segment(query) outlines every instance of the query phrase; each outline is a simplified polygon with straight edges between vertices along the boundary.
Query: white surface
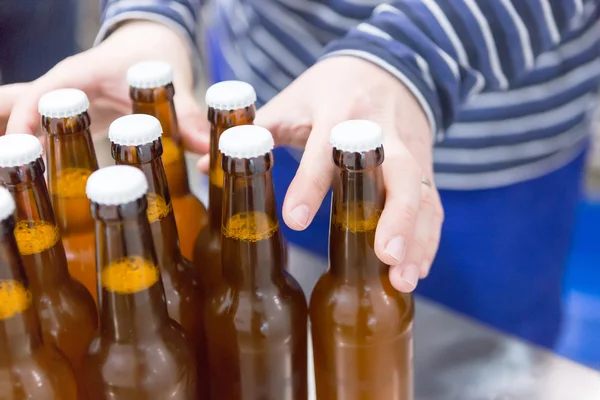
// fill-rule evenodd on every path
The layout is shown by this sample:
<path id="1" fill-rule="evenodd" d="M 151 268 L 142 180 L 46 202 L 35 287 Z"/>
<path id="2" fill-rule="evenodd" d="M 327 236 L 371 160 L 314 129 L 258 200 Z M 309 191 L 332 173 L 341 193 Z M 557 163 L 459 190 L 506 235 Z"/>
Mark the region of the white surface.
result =
<path id="1" fill-rule="evenodd" d="M 4 220 L 13 214 L 15 210 L 15 203 L 13 198 L 10 192 L 5 187 L 0 187 L 0 221 Z"/>
<path id="2" fill-rule="evenodd" d="M 382 146 L 384 137 L 382 129 L 377 123 L 366 120 L 349 120 L 337 124 L 332 130 L 330 136 L 330 142 L 332 146 L 339 150 L 350 152 L 364 152 L 372 150 Z"/>
<path id="3" fill-rule="evenodd" d="M 148 187 L 148 182 L 143 172 L 135 167 L 124 165 L 117 165 L 99 169 L 90 175 L 87 181 L 86 188 L 87 197 L 93 202 L 104 205 L 116 205 L 125 204 L 136 200 L 142 197 L 147 193 Z"/>
<path id="4" fill-rule="evenodd" d="M 0 136 L 0 167 L 15 167 L 24 165 L 34 161 L 42 155 L 43 150 L 40 142 L 34 135 L 14 133 Z"/>
<path id="5" fill-rule="evenodd" d="M 127 81 L 130 87 L 143 89 L 156 88 L 164 86 L 172 83 L 174 75 L 173 69 L 168 63 L 161 61 L 145 61 L 132 65 L 127 72 Z"/>
<path id="6" fill-rule="evenodd" d="M 205 96 L 205 101 L 208 107 L 220 110 L 234 110 L 244 108 L 253 105 L 256 101 L 256 94 L 254 88 L 248 83 L 240 81 L 224 81 L 211 85 L 208 89 Z"/>
<path id="7" fill-rule="evenodd" d="M 274 141 L 270 132 L 266 129 L 262 127 L 251 125 L 242 125 L 227 129 L 221 136 L 219 142 L 219 149 L 221 153 L 230 157 L 239 158 L 249 158 L 261 156 L 272 150 L 274 146 Z"/>
<path id="8" fill-rule="evenodd" d="M 135 146 L 150 143 L 162 136 L 162 128 L 159 120 L 152 116 L 144 114 L 133 114 L 121 117 L 112 122 L 110 126 L 108 135 L 110 141 L 116 144 L 121 145 Z"/>
<path id="9" fill-rule="evenodd" d="M 38 111 L 40 115 L 52 118 L 65 118 L 78 115 L 88 110 L 89 106 L 89 101 L 87 95 L 82 91 L 78 89 L 68 88 L 51 91 L 45 94 L 41 97 L 38 103 Z"/>

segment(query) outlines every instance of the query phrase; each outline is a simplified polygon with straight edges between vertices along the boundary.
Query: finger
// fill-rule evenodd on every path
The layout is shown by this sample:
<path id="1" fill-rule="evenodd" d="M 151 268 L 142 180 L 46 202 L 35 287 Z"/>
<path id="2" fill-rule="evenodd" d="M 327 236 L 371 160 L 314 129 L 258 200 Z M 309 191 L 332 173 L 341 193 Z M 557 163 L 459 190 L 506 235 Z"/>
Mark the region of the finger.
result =
<path id="1" fill-rule="evenodd" d="M 93 97 L 97 89 L 99 80 L 91 71 L 84 68 L 81 59 L 75 63 L 70 59 L 66 59 L 58 64 L 50 71 L 45 75 L 30 84 L 28 88 L 21 95 L 13 106 L 7 126 L 7 132 L 17 133 L 27 133 L 34 134 L 39 132 L 39 116 L 37 110 L 38 101 L 42 95 L 52 90 L 69 87 L 73 87 L 78 88 L 86 92 L 88 96 Z M 92 57 L 86 57 L 91 62 Z"/>
<path id="2" fill-rule="evenodd" d="M 284 221 L 291 229 L 302 230 L 308 227 L 329 189 L 332 181 L 333 165 L 331 158 L 332 150 L 329 140 L 330 131 L 336 123 L 331 121 L 320 123 L 315 123 L 306 143 L 306 147 L 297 172 L 287 191 L 282 210 Z"/>
<path id="3" fill-rule="evenodd" d="M 434 212 L 431 223 L 430 231 L 430 235 L 426 249 L 426 252 L 420 277 L 423 278 L 427 277 L 438 250 L 440 242 L 444 215 L 438 192 L 436 189 L 435 194 L 437 200 L 434 206 Z"/>
<path id="4" fill-rule="evenodd" d="M 297 105 L 297 101 L 293 102 L 293 106 L 290 105 L 281 94 L 280 94 L 258 110 L 254 122 L 255 125 L 261 126 L 269 130 L 273 135 L 276 146 L 283 146 L 304 147 L 312 130 L 312 117 L 307 109 Z M 326 136 L 329 137 L 329 131 Z"/>
<path id="5" fill-rule="evenodd" d="M 380 260 L 389 265 L 398 265 L 403 261 L 406 253 L 407 247 L 412 242 L 419 213 L 421 198 L 421 169 L 416 162 L 413 157 L 402 143 L 398 142 L 384 147 L 388 150 L 382 167 L 386 191 L 386 200 L 383 212 L 378 223 L 375 240 L 375 251 Z"/>
<path id="6" fill-rule="evenodd" d="M 197 154 L 206 154 L 209 150 L 210 136 L 209 138 L 210 126 L 205 112 L 196 100 L 191 92 L 187 91 L 181 91 L 176 94 L 174 101 L 180 130 L 180 134 L 185 148 Z"/>
<path id="7" fill-rule="evenodd" d="M 196 167 L 199 172 L 206 174 L 208 174 L 210 165 L 210 155 L 206 154 L 199 159 L 196 164 Z"/>
<path id="8" fill-rule="evenodd" d="M 392 285 L 395 289 L 401 292 L 408 293 L 412 292 L 416 287 L 416 282 L 418 281 L 420 272 L 418 267 L 412 264 L 406 265 L 399 265 L 391 266 L 389 270 L 389 278 Z"/>
<path id="9" fill-rule="evenodd" d="M 428 259 L 424 256 L 432 254 L 428 248 L 431 235 L 431 230 L 434 213 L 433 194 L 433 188 L 422 183 L 421 186 L 422 190 L 421 195 L 421 203 L 413 235 L 412 239 L 409 243 L 403 265 L 413 265 L 419 268 L 419 277 L 424 279 L 430 266 L 431 258 Z"/>

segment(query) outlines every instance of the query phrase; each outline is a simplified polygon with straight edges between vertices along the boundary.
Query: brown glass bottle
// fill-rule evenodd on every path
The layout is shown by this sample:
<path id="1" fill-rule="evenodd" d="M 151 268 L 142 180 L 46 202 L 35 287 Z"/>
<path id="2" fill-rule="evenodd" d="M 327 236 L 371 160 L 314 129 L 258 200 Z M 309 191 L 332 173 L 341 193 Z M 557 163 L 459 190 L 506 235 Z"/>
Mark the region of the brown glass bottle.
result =
<path id="1" fill-rule="evenodd" d="M 133 103 L 133 113 L 146 114 L 152 115 L 160 121 L 163 128 L 163 161 L 170 189 L 175 217 L 180 237 L 180 244 L 182 255 L 191 261 L 194 241 L 202 227 L 207 224 L 207 212 L 203 204 L 192 193 L 189 186 L 183 147 L 180 136 L 173 100 L 175 92 L 172 80 L 173 71 L 167 63 L 153 61 L 140 63 L 131 67 L 127 75 L 130 86 L 130 97 Z"/>
<path id="2" fill-rule="evenodd" d="M 148 205 L 147 213 L 166 298 L 169 316 L 182 326 L 198 351 L 198 369 L 203 381 L 207 381 L 208 361 L 206 356 L 203 314 L 205 297 L 197 277 L 196 271 L 190 261 L 182 256 L 179 246 L 178 231 L 175 221 L 168 184 L 161 157 L 163 152 L 160 123 L 156 118 L 142 114 L 135 114 L 119 118 L 110 126 L 109 133 L 111 140 L 112 155 L 117 165 L 129 165 L 141 169 L 147 179 L 149 188 L 147 197 Z M 134 142 L 141 137 L 145 137 L 140 141 L 147 142 L 139 145 L 123 145 L 118 142 Z"/>
<path id="3" fill-rule="evenodd" d="M 87 192 L 92 202 L 92 213 L 96 221 L 96 240 L 98 269 L 101 289 L 99 293 L 100 311 L 100 335 L 92 342 L 85 363 L 87 400 L 151 400 L 156 399 L 193 400 L 198 398 L 196 356 L 181 326 L 169 318 L 158 262 L 154 250 L 152 234 L 147 217 L 147 184 L 143 175 L 138 169 L 127 166 L 114 166 L 100 169 L 88 179 Z"/>
<path id="4" fill-rule="evenodd" d="M 307 305 L 298 283 L 284 271 L 282 246 L 277 218 L 271 170 L 273 164 L 272 137 L 264 128 L 252 126 L 238 126 L 225 131 L 220 140 L 220 147 L 223 151 L 222 166 L 225 175 L 222 228 L 222 256 L 223 280 L 211 293 L 206 308 L 205 323 L 210 364 L 211 398 L 233 400 L 267 399 L 288 400 L 307 399 Z M 259 150 L 247 158 L 236 158 L 224 148 L 224 139 L 229 143 L 246 143 Z M 265 145 L 266 135 L 271 141 Z"/>
<path id="5" fill-rule="evenodd" d="M 221 235 L 222 213 L 223 185 L 224 180 L 221 165 L 221 158 L 218 148 L 219 139 L 222 133 L 227 129 L 235 126 L 253 124 L 256 111 L 254 89 L 248 83 L 237 81 L 228 81 L 215 84 L 207 91 L 208 119 L 210 123 L 210 151 L 208 223 L 200 232 L 195 242 L 194 247 L 193 261 L 198 270 L 205 293 L 207 293 L 221 281 Z M 235 109 L 235 104 L 243 106 Z"/>
<path id="6" fill-rule="evenodd" d="M 33 303 L 40 319 L 44 342 L 56 344 L 68 358 L 74 368 L 76 375 L 80 372 L 84 355 L 97 327 L 98 319 L 96 308 L 92 297 L 82 284 L 69 276 L 65 253 L 55 220 L 43 174 L 45 168 L 41 157 L 42 149 L 39 140 L 31 135 L 14 134 L 0 137 L 0 178 L 0 184 L 5 185 L 14 197 L 16 205 L 16 221 L 15 236 L 29 282 Z M 9 162 L 2 162 L 6 157 L 13 157 Z"/>
<path id="7" fill-rule="evenodd" d="M 318 400 L 379 400 L 384 399 L 413 400 L 412 330 L 414 309 L 412 296 L 395 291 L 388 278 L 388 266 L 379 261 L 373 249 L 376 227 L 385 202 L 385 193 L 381 168 L 384 158 L 383 147 L 379 146 L 365 152 L 343 151 L 334 147 L 333 158 L 337 171 L 334 178 L 330 234 L 329 269 L 318 281 L 311 296 L 310 312 L 317 395 Z M 365 129 L 379 129 L 375 126 L 368 124 Z M 358 129 L 365 127 L 358 124 Z"/>
<path id="8" fill-rule="evenodd" d="M 90 119 L 87 109 L 89 103 L 86 94 L 76 89 L 60 89 L 47 94 L 40 99 L 39 110 L 42 115 L 41 120 L 42 129 L 47 134 L 47 146 L 48 186 L 55 215 L 65 250 L 70 274 L 84 285 L 96 300 L 97 296 L 94 239 L 94 222 L 89 211 L 90 205 L 85 193 L 85 184 L 90 174 L 99 168 L 90 131 Z"/>
<path id="9" fill-rule="evenodd" d="M 15 222 L 12 214 L 14 203 L 11 196 L 4 188 L 0 187 L 0 215 L 9 215 L 5 217 L 0 217 L 0 398 L 14 400 L 38 399 L 77 400 L 77 384 L 71 367 L 67 359 L 54 345 L 43 343 L 39 321 L 32 303 L 27 280 L 13 232 L 15 227 Z"/>

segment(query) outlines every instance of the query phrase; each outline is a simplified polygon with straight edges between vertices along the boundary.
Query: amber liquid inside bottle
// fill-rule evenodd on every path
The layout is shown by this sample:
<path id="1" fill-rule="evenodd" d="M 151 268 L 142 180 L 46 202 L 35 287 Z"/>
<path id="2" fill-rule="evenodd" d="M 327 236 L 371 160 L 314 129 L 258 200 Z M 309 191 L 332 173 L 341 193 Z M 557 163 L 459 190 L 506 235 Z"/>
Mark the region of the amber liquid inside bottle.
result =
<path id="1" fill-rule="evenodd" d="M 90 347 L 85 364 L 87 399 L 142 400 L 160 399 L 189 400 L 198 399 L 196 355 L 181 326 L 169 318 L 160 271 L 154 249 L 152 233 L 147 218 L 147 199 L 143 197 L 136 201 L 118 206 L 108 206 L 92 203 L 92 213 L 96 221 L 97 260 L 100 280 L 100 336 L 94 339 Z"/>
<path id="2" fill-rule="evenodd" d="M 225 177 L 222 228 L 222 255 L 223 275 L 222 282 L 212 291 L 207 304 L 205 317 L 210 365 L 211 399 L 244 400 L 268 399 L 287 400 L 307 398 L 307 308 L 303 293 L 296 281 L 284 271 L 282 243 L 276 213 L 274 192 L 271 174 L 272 154 L 250 159 L 222 158 Z"/>
<path id="3" fill-rule="evenodd" d="M 13 217 L 0 221 L 0 399 L 20 400 L 33 399 L 48 399 L 77 400 L 77 385 L 72 368 L 65 356 L 53 345 L 43 343 L 39 321 L 35 311 L 16 241 L 13 235 L 15 224 Z"/>
<path id="4" fill-rule="evenodd" d="M 98 321 L 97 311 L 93 299 L 85 287 L 69 275 L 65 253 L 55 220 L 43 174 L 44 166 L 42 159 L 38 158 L 35 162 L 12 168 L 0 168 L 0 182 L 7 186 L 15 199 L 16 207 L 16 227 L 14 233 L 29 281 L 33 304 L 39 316 L 44 343 L 54 343 L 67 357 L 73 366 L 76 376 L 80 373 L 86 351 L 97 327 Z"/>
<path id="5" fill-rule="evenodd" d="M 147 214 L 167 302 L 168 315 L 182 326 L 197 349 L 199 380 L 205 398 L 208 396 L 208 362 L 206 355 L 203 314 L 205 297 L 197 276 L 196 271 L 191 262 L 182 256 L 179 245 L 178 230 L 173 213 L 173 208 L 166 176 L 161 157 L 163 152 L 161 138 L 148 144 L 137 146 L 123 146 L 112 143 L 112 154 L 117 164 L 124 164 L 134 166 L 142 170 L 146 176 L 149 186 Z"/>
<path id="6" fill-rule="evenodd" d="M 376 227 L 385 202 L 385 193 L 380 165 L 383 161 L 383 148 L 363 153 L 342 152 L 334 149 L 334 160 L 338 170 L 334 180 L 330 234 L 329 270 L 319 279 L 312 293 L 310 304 L 310 312 L 317 395 L 318 400 L 380 400 L 384 399 L 413 400 L 413 355 L 412 332 L 414 307 L 411 295 L 397 292 L 388 280 L 388 266 L 379 261 L 373 249 Z"/>
<path id="7" fill-rule="evenodd" d="M 179 232 L 181 252 L 188 261 L 192 259 L 194 241 L 202 227 L 206 225 L 208 221 L 207 211 L 202 203 L 191 193 L 188 181 L 188 177 L 184 155 L 184 151 L 179 134 L 179 130 L 173 101 L 174 91 L 174 86 L 170 84 L 163 87 L 147 89 L 130 88 L 130 96 L 133 102 L 133 113 L 148 114 L 157 118 L 161 123 L 163 130 L 162 140 L 163 144 L 163 153 L 162 158 L 170 190 L 177 227 Z"/>
<path id="8" fill-rule="evenodd" d="M 245 108 L 234 110 L 218 110 L 214 108 L 208 108 L 208 119 L 211 125 L 210 140 L 209 200 L 209 222 L 200 232 L 194 244 L 194 250 L 193 261 L 198 271 L 205 293 L 207 293 L 221 281 L 221 236 L 223 189 L 224 179 L 221 164 L 221 155 L 218 149 L 219 138 L 226 129 L 240 125 L 248 125 L 253 123 L 256 111 L 254 105 Z"/>
<path id="9" fill-rule="evenodd" d="M 90 205 L 85 193 L 87 179 L 91 173 L 99 169 L 90 130 L 90 119 L 88 113 L 85 112 L 76 116 L 65 118 L 54 118 L 42 117 L 42 126 L 47 136 L 47 143 L 48 187 L 58 227 L 60 231 L 67 259 L 70 274 L 84 285 L 97 302 L 97 290 L 95 259 L 94 222 L 89 211 Z"/>

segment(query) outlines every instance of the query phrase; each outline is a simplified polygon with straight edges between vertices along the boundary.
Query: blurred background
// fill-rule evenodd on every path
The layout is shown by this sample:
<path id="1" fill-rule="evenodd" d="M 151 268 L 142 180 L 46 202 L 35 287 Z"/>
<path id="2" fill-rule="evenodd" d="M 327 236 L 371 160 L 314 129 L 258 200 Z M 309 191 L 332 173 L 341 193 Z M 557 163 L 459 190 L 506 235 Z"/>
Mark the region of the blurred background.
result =
<path id="1" fill-rule="evenodd" d="M 44 73 L 63 58 L 90 47 L 93 43 L 99 25 L 98 0 L 0 0 L 0 84 L 32 80 Z M 564 285 L 565 318 L 561 338 L 555 349 L 556 353 L 600 370 L 600 111 L 596 116 L 597 125 L 590 153 L 586 186 L 586 194 L 579 207 L 577 228 L 572 239 L 572 247 Z M 93 116 L 93 127 L 97 142 L 96 147 L 100 160 L 109 160 L 109 147 L 104 134 L 107 123 L 111 121 L 113 116 L 96 112 Z M 189 174 L 198 196 L 206 202 L 206 192 L 203 177 L 197 174 Z M 198 99 L 202 102 L 206 85 L 202 81 L 198 88 Z M 188 167 L 193 171 L 194 157 L 190 155 Z"/>

